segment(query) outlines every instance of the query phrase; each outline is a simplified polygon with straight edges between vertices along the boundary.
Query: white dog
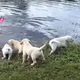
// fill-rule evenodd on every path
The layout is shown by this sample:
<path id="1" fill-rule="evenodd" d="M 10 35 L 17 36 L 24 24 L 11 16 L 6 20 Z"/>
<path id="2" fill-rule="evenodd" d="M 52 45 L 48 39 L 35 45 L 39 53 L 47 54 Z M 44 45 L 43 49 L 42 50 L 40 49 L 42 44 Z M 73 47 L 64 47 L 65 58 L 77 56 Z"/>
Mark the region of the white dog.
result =
<path id="1" fill-rule="evenodd" d="M 44 61 L 45 60 L 42 49 L 47 45 L 45 44 L 39 48 L 38 47 L 34 47 L 30 44 L 30 40 L 28 39 L 23 39 L 21 42 L 22 45 L 23 43 L 23 64 L 26 59 L 26 56 L 28 56 L 27 59 L 28 60 L 31 58 L 33 62 L 31 65 L 32 66 L 36 64 L 37 63 L 36 59 L 38 58 Z"/>
<path id="2" fill-rule="evenodd" d="M 7 44 L 6 43 L 2 49 L 2 53 L 3 55 L 2 59 L 5 59 L 6 58 L 6 54 L 9 54 L 8 59 L 9 61 L 12 55 L 13 51 L 10 45 Z"/>
<path id="3" fill-rule="evenodd" d="M 55 38 L 49 41 L 49 44 L 52 50 L 51 51 L 49 55 L 50 55 L 55 51 L 57 47 L 66 47 L 66 42 L 70 42 L 73 41 L 72 37 L 67 35 L 68 36 L 58 37 L 60 38 Z"/>

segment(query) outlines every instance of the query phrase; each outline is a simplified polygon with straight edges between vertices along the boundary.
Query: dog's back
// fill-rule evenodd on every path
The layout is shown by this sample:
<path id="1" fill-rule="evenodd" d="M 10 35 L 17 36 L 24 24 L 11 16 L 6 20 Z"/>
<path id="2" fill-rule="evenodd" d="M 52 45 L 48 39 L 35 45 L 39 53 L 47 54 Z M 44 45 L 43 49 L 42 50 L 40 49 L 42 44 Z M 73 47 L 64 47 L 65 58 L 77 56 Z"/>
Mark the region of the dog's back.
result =
<path id="1" fill-rule="evenodd" d="M 12 53 L 13 51 L 11 47 L 12 46 L 10 46 L 7 44 L 6 43 L 2 49 L 2 52 L 7 53 Z"/>
<path id="2" fill-rule="evenodd" d="M 55 38 L 49 41 L 49 43 L 56 42 L 57 43 L 61 42 L 62 43 L 69 39 L 72 39 L 72 37 L 68 35 L 67 36 L 63 36 L 58 38 Z"/>

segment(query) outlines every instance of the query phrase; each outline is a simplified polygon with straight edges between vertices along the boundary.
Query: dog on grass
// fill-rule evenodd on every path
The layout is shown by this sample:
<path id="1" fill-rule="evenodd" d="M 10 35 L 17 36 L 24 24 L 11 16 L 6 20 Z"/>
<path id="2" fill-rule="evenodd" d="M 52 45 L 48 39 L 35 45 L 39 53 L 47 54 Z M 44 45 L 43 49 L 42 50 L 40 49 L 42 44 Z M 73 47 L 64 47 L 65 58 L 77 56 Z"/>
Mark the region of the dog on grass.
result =
<path id="1" fill-rule="evenodd" d="M 49 55 L 51 55 L 57 48 L 58 47 L 66 47 L 68 45 L 65 43 L 70 42 L 72 42 L 73 41 L 72 36 L 66 35 L 68 36 L 58 37 L 60 38 L 55 38 L 49 41 L 49 46 L 51 47 L 51 51 Z"/>
<path id="2" fill-rule="evenodd" d="M 37 47 L 33 47 L 31 44 L 29 39 L 23 39 L 21 42 L 21 43 L 23 46 L 23 62 L 21 63 L 24 63 L 26 59 L 26 55 L 27 57 L 27 61 L 28 59 L 29 61 L 30 57 L 33 62 L 32 61 L 31 66 L 34 66 L 37 62 L 36 58 L 37 60 L 38 58 L 43 61 L 45 60 L 45 57 L 44 57 L 42 49 L 47 45 L 45 44 L 39 48 Z"/>
<path id="3" fill-rule="evenodd" d="M 14 39 L 10 39 L 10 41 L 9 39 L 7 43 L 11 46 L 12 46 L 12 47 L 15 53 L 16 50 L 17 51 L 18 51 L 19 54 L 22 53 L 22 47 L 23 47 L 20 43 L 20 42 Z"/>
<path id="4" fill-rule="evenodd" d="M 9 61 L 12 55 L 13 51 L 13 50 L 10 45 L 7 44 L 6 43 L 2 49 L 2 53 L 3 55 L 2 59 L 5 59 L 6 58 L 6 54 L 10 55 L 8 57 L 8 59 Z"/>

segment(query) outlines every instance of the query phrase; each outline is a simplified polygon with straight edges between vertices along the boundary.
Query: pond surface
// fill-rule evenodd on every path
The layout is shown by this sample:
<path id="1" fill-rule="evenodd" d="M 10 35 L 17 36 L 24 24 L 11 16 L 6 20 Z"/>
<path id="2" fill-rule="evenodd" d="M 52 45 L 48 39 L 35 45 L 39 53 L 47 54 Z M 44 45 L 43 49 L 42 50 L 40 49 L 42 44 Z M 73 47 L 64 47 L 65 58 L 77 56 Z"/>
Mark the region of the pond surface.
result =
<path id="1" fill-rule="evenodd" d="M 72 2 L 64 1 L 60 2 L 60 1 L 55 2 L 57 1 L 41 0 L 12 0 L 14 1 L 10 0 L 6 1 L 4 0 L 2 1 L 4 2 L 0 1 L 0 16 L 4 17 L 4 21 L 0 21 L 1 34 L 0 35 L 0 46 L 3 46 L 7 41 L 8 40 L 12 38 L 15 39 L 20 40 L 24 38 L 28 38 L 33 41 L 33 43 L 39 44 L 37 43 L 42 43 L 42 41 L 49 39 L 66 35 L 71 35 L 76 40 L 74 41 L 80 42 L 80 3 L 78 2 Z"/>

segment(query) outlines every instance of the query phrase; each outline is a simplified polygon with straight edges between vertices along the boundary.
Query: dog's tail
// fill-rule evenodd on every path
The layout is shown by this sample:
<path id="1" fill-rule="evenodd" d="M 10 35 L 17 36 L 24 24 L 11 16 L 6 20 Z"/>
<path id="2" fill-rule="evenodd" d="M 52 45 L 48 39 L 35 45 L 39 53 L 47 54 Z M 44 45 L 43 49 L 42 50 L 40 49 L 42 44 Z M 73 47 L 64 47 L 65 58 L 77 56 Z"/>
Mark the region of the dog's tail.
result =
<path id="1" fill-rule="evenodd" d="M 46 45 L 48 41 L 46 41 L 46 43 L 42 46 L 38 49 L 41 50 L 42 50 Z"/>

